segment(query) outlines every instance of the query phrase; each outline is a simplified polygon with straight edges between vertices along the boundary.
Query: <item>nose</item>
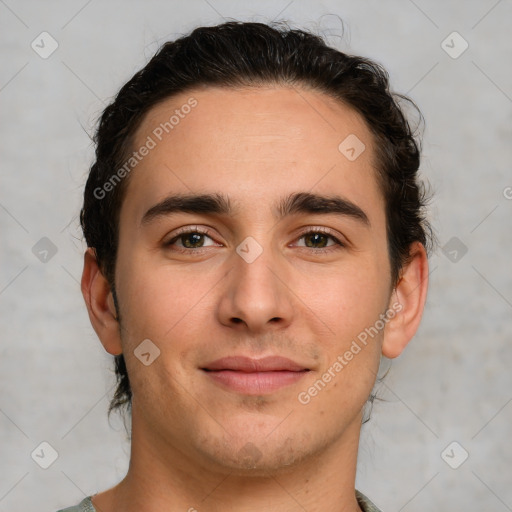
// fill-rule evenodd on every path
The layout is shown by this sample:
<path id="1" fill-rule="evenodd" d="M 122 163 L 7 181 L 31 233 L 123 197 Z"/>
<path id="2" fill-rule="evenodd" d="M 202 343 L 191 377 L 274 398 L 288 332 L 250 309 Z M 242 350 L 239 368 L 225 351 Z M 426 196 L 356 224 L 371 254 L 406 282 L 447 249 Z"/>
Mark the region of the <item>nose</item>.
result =
<path id="1" fill-rule="evenodd" d="M 222 324 L 238 330 L 260 334 L 266 331 L 285 328 L 292 322 L 293 312 L 293 293 L 289 285 L 289 281 L 284 263 L 269 249 L 265 249 L 255 260 L 245 259 L 237 253 L 232 254 L 232 265 L 222 285 L 222 292 L 218 305 L 218 318 Z"/>

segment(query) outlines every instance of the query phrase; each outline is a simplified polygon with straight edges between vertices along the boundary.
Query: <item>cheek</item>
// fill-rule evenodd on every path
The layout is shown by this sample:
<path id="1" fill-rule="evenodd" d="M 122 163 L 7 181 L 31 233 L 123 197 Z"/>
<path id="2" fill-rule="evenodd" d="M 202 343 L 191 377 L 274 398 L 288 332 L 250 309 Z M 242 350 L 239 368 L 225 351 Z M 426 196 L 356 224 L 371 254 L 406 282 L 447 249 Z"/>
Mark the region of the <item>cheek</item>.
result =
<path id="1" fill-rule="evenodd" d="M 120 282 L 124 299 L 123 308 L 124 318 L 131 340 L 148 338 L 158 340 L 162 340 L 172 336 L 173 332 L 182 328 L 184 322 L 190 322 L 197 311 L 201 299 L 213 285 L 208 272 L 196 272 L 192 274 L 177 266 L 173 268 L 150 256 L 137 258 L 134 254 L 132 259 L 119 266 L 119 275 L 128 276 L 126 280 Z"/>
<path id="2" fill-rule="evenodd" d="M 309 406 L 317 414 L 325 414 L 324 419 L 335 428 L 346 418 L 357 414 L 365 404 L 373 387 L 380 362 L 383 331 L 380 315 L 385 312 L 388 297 L 382 286 L 377 284 L 376 275 L 369 271 L 363 274 L 354 273 L 330 281 L 325 286 L 325 293 L 321 296 L 317 294 L 314 308 L 329 328 L 325 336 L 318 337 L 318 342 L 322 347 L 322 364 L 318 372 L 302 391 L 302 395 L 298 397 L 300 404 L 311 402 Z"/>
<path id="3" fill-rule="evenodd" d="M 323 390 L 325 403 L 333 400 L 340 404 L 356 406 L 364 404 L 373 386 L 379 366 L 384 323 L 380 319 L 387 306 L 389 298 L 387 290 L 379 281 L 385 278 L 375 267 L 367 266 L 362 271 L 355 268 L 350 272 L 343 272 L 324 283 L 324 292 L 315 296 L 316 303 L 311 306 L 325 322 L 329 329 L 326 335 L 317 341 L 323 345 L 323 360 L 318 383 L 316 387 Z"/>
<path id="4" fill-rule="evenodd" d="M 374 324 L 386 307 L 389 297 L 388 289 L 385 285 L 389 278 L 379 270 L 376 262 L 359 263 L 341 266 L 337 269 L 330 269 L 328 274 L 321 274 L 312 275 L 300 285 L 302 289 L 298 294 L 311 310 L 315 311 L 320 319 L 329 327 L 330 336 L 335 342 L 356 336 L 361 330 Z"/>
<path id="5" fill-rule="evenodd" d="M 186 274 L 167 265 L 156 265 L 154 260 L 148 257 L 139 259 L 135 257 L 129 262 L 125 262 L 119 271 L 129 278 L 120 282 L 123 299 L 122 310 L 122 338 L 123 350 L 134 398 L 139 397 L 140 408 L 154 401 L 154 397 L 163 389 L 167 389 L 167 397 L 172 396 L 175 402 L 179 402 L 182 392 L 179 382 L 187 382 L 185 363 L 182 352 L 188 353 L 195 339 L 189 326 L 202 325 L 198 315 L 205 309 L 201 307 L 201 298 L 206 292 L 207 282 L 203 280 L 201 287 L 195 286 Z M 153 361 L 146 365 L 142 354 L 150 352 L 145 361 Z M 139 347 L 146 347 L 143 352 Z"/>

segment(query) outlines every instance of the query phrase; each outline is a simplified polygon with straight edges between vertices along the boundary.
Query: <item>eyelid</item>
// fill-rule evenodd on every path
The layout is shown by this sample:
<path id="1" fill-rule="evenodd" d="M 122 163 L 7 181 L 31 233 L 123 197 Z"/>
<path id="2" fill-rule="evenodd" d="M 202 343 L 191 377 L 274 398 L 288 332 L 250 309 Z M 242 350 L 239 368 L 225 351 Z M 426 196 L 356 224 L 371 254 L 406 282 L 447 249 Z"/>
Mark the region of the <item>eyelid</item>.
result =
<path id="1" fill-rule="evenodd" d="M 341 236 L 336 232 L 330 228 L 329 228 L 322 226 L 317 226 L 311 225 L 313 226 L 307 226 L 299 231 L 299 234 L 303 235 L 312 232 L 320 232 L 326 234 L 331 235 L 336 238 L 341 238 Z"/>
<path id="2" fill-rule="evenodd" d="M 189 225 L 178 229 L 177 231 L 173 233 L 171 240 L 182 234 L 186 233 L 197 232 L 208 235 L 209 231 L 208 229 L 197 225 Z"/>

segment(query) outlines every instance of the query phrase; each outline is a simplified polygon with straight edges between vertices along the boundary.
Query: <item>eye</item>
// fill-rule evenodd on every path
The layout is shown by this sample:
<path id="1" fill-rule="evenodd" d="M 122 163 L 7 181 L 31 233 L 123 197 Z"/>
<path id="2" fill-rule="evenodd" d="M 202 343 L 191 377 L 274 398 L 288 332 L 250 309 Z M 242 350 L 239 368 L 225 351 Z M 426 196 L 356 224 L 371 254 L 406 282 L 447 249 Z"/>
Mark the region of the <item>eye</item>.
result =
<path id="1" fill-rule="evenodd" d="M 342 242 L 328 230 L 324 228 L 317 228 L 311 229 L 311 228 L 307 231 L 302 233 L 298 240 L 304 240 L 304 245 L 300 245 L 298 246 L 314 249 L 320 250 L 333 247 L 326 250 L 335 250 L 345 246 Z M 334 243 L 328 245 L 330 240 Z"/>
<path id="2" fill-rule="evenodd" d="M 164 244 L 167 247 L 171 247 L 175 250 L 181 252 L 197 252 L 201 249 L 213 246 L 219 246 L 223 245 L 215 242 L 208 234 L 208 230 L 201 229 L 198 225 L 193 228 L 184 228 L 173 236 L 169 241 Z M 303 244 L 297 244 L 298 247 L 303 247 L 307 249 L 311 249 L 315 252 L 328 252 L 345 247 L 343 243 L 327 229 L 319 227 L 320 228 L 309 228 L 301 234 L 297 240 L 299 241 L 304 240 Z M 211 243 L 207 244 L 208 239 Z"/>
<path id="3" fill-rule="evenodd" d="M 181 231 L 177 234 L 164 245 L 169 246 L 175 246 L 179 250 L 185 251 L 190 250 L 199 249 L 210 246 L 217 245 L 207 233 L 209 232 L 198 227 L 192 229 L 188 228 Z M 205 246 L 205 239 L 210 239 L 213 243 Z"/>

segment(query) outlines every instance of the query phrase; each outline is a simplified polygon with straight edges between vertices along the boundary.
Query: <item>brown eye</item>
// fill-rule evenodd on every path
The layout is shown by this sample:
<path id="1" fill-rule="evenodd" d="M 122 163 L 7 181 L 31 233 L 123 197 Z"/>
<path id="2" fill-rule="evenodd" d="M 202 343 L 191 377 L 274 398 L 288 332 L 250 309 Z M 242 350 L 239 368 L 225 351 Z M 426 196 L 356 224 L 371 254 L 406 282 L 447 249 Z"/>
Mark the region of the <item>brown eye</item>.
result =
<path id="1" fill-rule="evenodd" d="M 182 245 L 187 248 L 196 248 L 201 246 L 201 243 L 204 243 L 204 235 L 196 232 L 190 232 L 192 233 L 183 234 L 178 237 L 181 241 Z"/>
<path id="2" fill-rule="evenodd" d="M 166 243 L 165 244 L 166 247 L 175 247 L 179 251 L 184 251 L 188 250 L 191 251 L 204 248 L 215 245 L 217 245 L 207 233 L 195 228 L 196 229 L 183 230 Z M 210 239 L 211 243 L 205 243 Z"/>
<path id="3" fill-rule="evenodd" d="M 322 233 L 310 233 L 312 234 L 308 234 L 304 235 L 305 242 L 307 247 L 311 247 L 320 245 L 321 249 L 327 245 L 329 236 L 326 235 Z"/>
<path id="4" fill-rule="evenodd" d="M 338 238 L 333 235 L 328 233 L 321 230 L 315 229 L 317 230 L 311 230 L 302 234 L 299 238 L 299 240 L 304 240 L 304 245 L 299 246 L 306 247 L 312 249 L 325 249 L 330 250 L 330 248 L 336 249 L 345 246 Z M 329 244 L 330 239 L 333 243 Z"/>

